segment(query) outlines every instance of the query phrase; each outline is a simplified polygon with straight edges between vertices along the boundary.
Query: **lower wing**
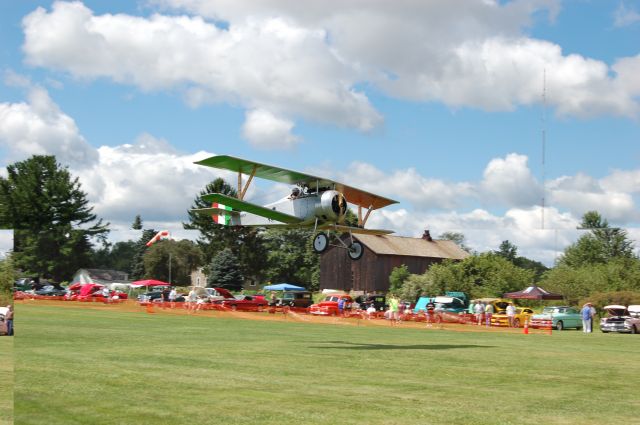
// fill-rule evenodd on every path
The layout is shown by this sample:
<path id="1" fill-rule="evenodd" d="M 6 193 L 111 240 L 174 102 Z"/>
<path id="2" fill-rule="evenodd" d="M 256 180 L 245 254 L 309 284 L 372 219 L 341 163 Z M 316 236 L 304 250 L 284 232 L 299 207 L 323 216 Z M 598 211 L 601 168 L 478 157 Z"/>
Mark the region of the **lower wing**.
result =
<path id="1" fill-rule="evenodd" d="M 324 225 L 318 226 L 319 229 L 324 230 L 331 230 L 343 232 L 348 232 L 356 234 L 379 235 L 385 235 L 395 233 L 391 230 L 377 229 L 367 229 L 355 226 L 350 226 L 335 224 L 326 224 Z"/>
<path id="2" fill-rule="evenodd" d="M 238 214 L 239 211 L 245 212 L 276 221 L 287 224 L 297 224 L 303 221 L 301 218 L 287 214 L 268 208 L 219 193 L 212 193 L 201 197 L 204 201 L 214 203 L 223 204 L 234 209 L 230 211 L 220 209 L 220 215 L 229 215 Z M 193 210 L 196 211 L 202 211 L 207 213 L 216 208 Z M 239 223 L 240 225 L 244 225 L 243 223 Z"/>

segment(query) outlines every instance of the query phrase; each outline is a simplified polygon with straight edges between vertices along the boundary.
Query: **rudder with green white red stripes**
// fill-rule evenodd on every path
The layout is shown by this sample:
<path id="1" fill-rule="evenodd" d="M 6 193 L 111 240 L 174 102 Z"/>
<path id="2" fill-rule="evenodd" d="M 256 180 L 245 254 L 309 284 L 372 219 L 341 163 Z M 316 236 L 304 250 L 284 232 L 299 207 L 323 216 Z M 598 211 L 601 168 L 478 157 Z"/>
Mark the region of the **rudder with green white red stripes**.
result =
<path id="1" fill-rule="evenodd" d="M 231 215 L 225 214 L 227 215 L 221 215 L 213 214 L 212 217 L 213 221 L 221 225 L 230 225 L 231 221 Z M 217 203 L 213 202 L 215 203 L 212 203 L 212 208 L 216 208 L 224 210 L 230 211 L 233 209 L 229 206 L 223 205 L 224 204 Z"/>

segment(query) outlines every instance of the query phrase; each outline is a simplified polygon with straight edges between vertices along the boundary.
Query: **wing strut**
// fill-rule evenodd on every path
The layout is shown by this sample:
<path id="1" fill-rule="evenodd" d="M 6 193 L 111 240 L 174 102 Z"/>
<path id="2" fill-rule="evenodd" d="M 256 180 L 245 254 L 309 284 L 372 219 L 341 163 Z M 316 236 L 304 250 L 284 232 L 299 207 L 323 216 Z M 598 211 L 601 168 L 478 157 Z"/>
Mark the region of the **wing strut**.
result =
<path id="1" fill-rule="evenodd" d="M 241 167 L 238 171 L 238 189 L 237 191 L 238 195 L 238 199 L 243 200 L 247 190 L 250 185 L 251 182 L 256 173 L 257 169 L 257 165 L 253 165 L 253 168 L 245 185 L 243 187 L 242 180 L 242 171 Z"/>
<path id="2" fill-rule="evenodd" d="M 358 205 L 358 224 L 360 227 L 364 227 L 370 215 L 370 214 L 373 210 L 373 205 L 370 205 L 363 219 L 362 214 L 362 207 Z"/>

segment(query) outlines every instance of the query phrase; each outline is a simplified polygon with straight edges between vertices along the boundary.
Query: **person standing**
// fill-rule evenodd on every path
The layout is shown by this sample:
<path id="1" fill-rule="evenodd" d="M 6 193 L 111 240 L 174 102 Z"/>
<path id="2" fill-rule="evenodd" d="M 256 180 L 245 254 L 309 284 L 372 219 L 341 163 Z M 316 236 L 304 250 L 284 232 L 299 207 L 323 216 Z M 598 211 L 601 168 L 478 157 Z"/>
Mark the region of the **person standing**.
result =
<path id="1" fill-rule="evenodd" d="M 475 311 L 477 323 L 478 327 L 479 326 L 481 325 L 484 311 L 484 306 L 482 302 L 478 301 L 475 305 Z"/>
<path id="2" fill-rule="evenodd" d="M 485 318 L 486 326 L 489 327 L 491 326 L 491 321 L 494 310 L 493 304 L 490 302 L 488 302 L 485 308 Z"/>
<path id="3" fill-rule="evenodd" d="M 592 323 L 592 315 L 593 317 L 592 308 L 592 304 L 590 303 L 586 303 L 581 310 L 581 315 L 583 327 L 583 332 L 586 333 L 591 333 L 592 331 L 591 325 Z"/>
<path id="4" fill-rule="evenodd" d="M 509 304 L 506 308 L 506 312 L 508 320 L 509 327 L 514 327 L 514 323 L 516 311 L 516 309 L 513 303 L 509 303 Z"/>
<path id="5" fill-rule="evenodd" d="M 594 325 L 594 319 L 596 315 L 596 310 L 593 304 L 589 303 L 591 311 L 591 323 L 590 332 L 592 333 L 594 328 L 593 323 Z"/>
<path id="6" fill-rule="evenodd" d="M 177 297 L 177 292 L 175 287 L 172 287 L 168 297 L 169 299 L 171 309 L 175 307 L 175 301 Z"/>
<path id="7" fill-rule="evenodd" d="M 432 327 L 432 323 L 434 318 L 435 306 L 435 304 L 431 300 L 427 303 L 426 308 L 426 317 L 427 327 Z"/>
<path id="8" fill-rule="evenodd" d="M 195 287 L 192 287 L 192 288 L 188 294 L 187 299 L 187 303 L 188 309 L 190 312 L 194 312 L 196 308 L 197 297 L 195 289 Z"/>
<path id="9" fill-rule="evenodd" d="M 13 336 L 14 334 L 13 325 L 14 315 L 13 306 L 8 304 L 7 308 L 8 310 L 6 315 L 5 316 L 6 325 L 7 331 L 7 335 L 9 336 Z"/>
<path id="10" fill-rule="evenodd" d="M 399 319 L 399 300 L 394 296 L 396 295 L 392 295 L 389 301 L 389 317 L 390 323 L 393 327 L 396 323 Z"/>

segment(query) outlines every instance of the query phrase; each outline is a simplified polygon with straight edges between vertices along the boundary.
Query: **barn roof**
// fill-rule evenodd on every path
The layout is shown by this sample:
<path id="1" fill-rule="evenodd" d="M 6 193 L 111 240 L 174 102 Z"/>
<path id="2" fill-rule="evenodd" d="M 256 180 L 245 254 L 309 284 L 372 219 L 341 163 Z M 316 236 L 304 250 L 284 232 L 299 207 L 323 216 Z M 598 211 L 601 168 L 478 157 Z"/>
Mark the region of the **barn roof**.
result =
<path id="1" fill-rule="evenodd" d="M 428 240 L 421 238 L 415 238 L 385 235 L 376 236 L 372 235 L 359 234 L 354 236 L 366 246 L 378 255 L 392 255 L 422 257 L 463 260 L 470 255 L 458 246 L 455 242 L 448 240 Z"/>

